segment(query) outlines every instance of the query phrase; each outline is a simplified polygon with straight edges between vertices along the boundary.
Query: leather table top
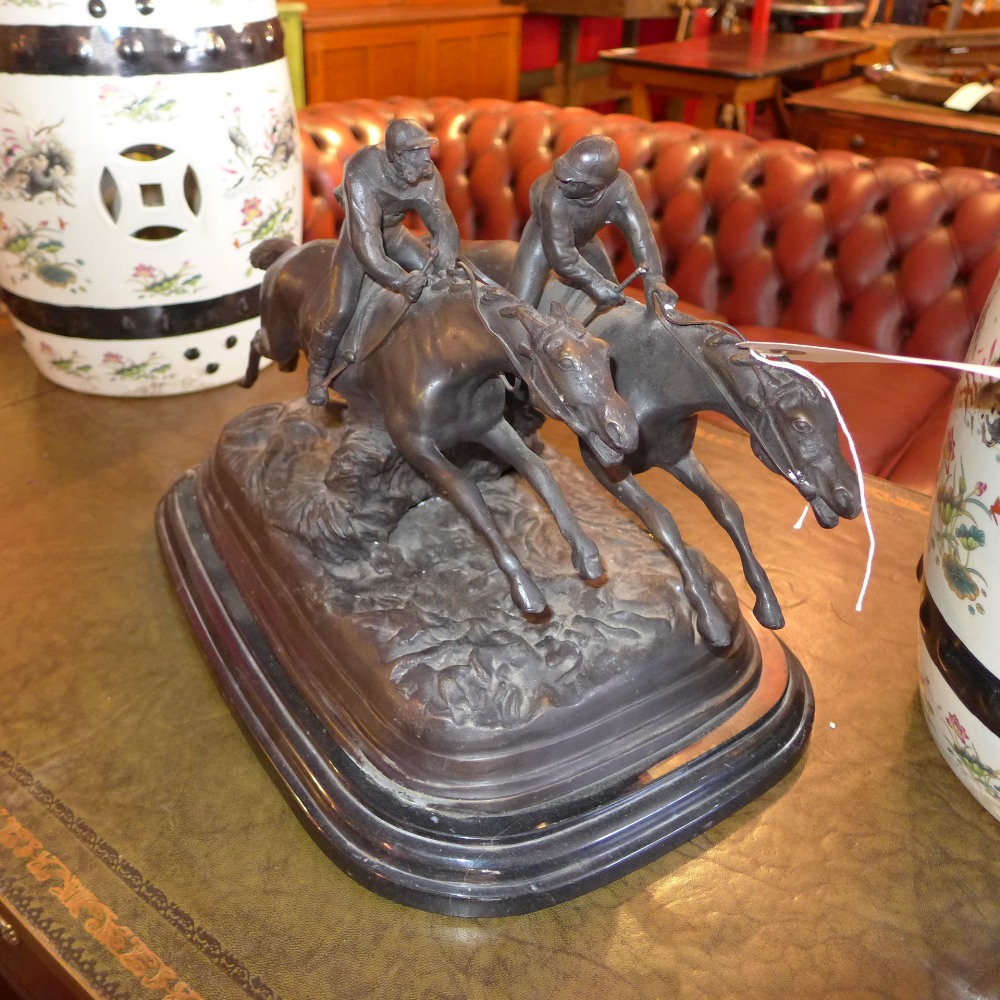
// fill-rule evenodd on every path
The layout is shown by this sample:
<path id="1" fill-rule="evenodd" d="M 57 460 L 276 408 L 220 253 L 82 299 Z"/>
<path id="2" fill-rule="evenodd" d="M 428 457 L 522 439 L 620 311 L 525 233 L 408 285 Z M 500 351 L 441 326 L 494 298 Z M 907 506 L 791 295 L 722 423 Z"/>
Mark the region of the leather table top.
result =
<path id="1" fill-rule="evenodd" d="M 741 492 L 751 533 L 789 620 L 782 637 L 802 661 L 816 690 L 817 724 L 803 762 L 767 794 L 685 846 L 609 887 L 534 915 L 474 921 L 410 910 L 369 893 L 339 872 L 306 835 L 256 759 L 219 696 L 168 581 L 153 532 L 154 506 L 176 478 L 207 455 L 225 421 L 251 404 L 290 397 L 302 390 L 301 378 L 267 370 L 251 392 L 234 386 L 189 396 L 134 400 L 91 397 L 57 388 L 38 375 L 8 326 L 0 324 L 0 566 L 4 611 L 0 639 L 0 901 L 98 997 L 155 997 L 448 1000 L 496 998 L 717 1000 L 723 997 L 939 998 L 997 995 L 1000 990 L 1000 828 L 967 794 L 939 756 L 922 718 L 917 690 L 917 563 L 925 538 L 929 499 L 869 480 L 869 498 L 879 546 L 863 613 L 854 610 L 868 543 L 859 522 L 825 533 L 814 523 L 792 530 L 802 506 L 796 494 L 754 461 L 745 439 L 713 426 L 701 430 L 699 453 L 721 482 Z M 650 474 L 645 484 L 673 508 L 688 538 L 733 577 L 739 564 L 725 537 L 665 475 Z M 548 439 L 569 450 L 567 438 L 550 430 Z"/>

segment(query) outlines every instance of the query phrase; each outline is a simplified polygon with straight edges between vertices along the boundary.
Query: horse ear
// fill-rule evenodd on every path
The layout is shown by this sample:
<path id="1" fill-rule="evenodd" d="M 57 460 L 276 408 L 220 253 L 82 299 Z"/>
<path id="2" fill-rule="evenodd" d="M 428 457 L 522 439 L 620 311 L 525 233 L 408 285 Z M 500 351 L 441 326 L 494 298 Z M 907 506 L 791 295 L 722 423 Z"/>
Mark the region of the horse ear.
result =
<path id="1" fill-rule="evenodd" d="M 543 317 L 535 310 L 521 301 L 517 301 L 513 306 L 514 314 L 529 333 L 532 338 L 536 338 L 542 335 L 546 327 Z"/>
<path id="2" fill-rule="evenodd" d="M 553 319 L 561 324 L 565 325 L 575 339 L 581 340 L 587 338 L 587 332 L 585 328 L 561 302 L 553 301 L 550 305 L 549 311 L 550 315 Z"/>
<path id="3" fill-rule="evenodd" d="M 782 383 L 775 369 L 765 362 L 760 362 L 757 369 L 759 377 L 764 385 L 765 391 L 778 389 Z"/>
<path id="4" fill-rule="evenodd" d="M 730 346 L 737 343 L 742 342 L 743 338 L 737 336 L 731 331 L 725 330 L 714 334 L 705 340 L 706 346 L 713 347 Z M 704 324 L 710 326 L 715 324 Z"/>

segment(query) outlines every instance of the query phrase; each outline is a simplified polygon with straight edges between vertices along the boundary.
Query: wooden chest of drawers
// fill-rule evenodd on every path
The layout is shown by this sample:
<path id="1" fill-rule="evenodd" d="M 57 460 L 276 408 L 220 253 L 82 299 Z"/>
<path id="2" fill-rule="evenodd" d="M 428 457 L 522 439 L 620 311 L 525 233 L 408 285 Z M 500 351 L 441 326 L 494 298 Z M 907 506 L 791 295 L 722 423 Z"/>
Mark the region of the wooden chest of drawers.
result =
<path id="1" fill-rule="evenodd" d="M 885 94 L 875 85 L 853 79 L 802 92 L 786 100 L 791 116 L 791 137 L 814 148 L 843 148 L 869 156 L 898 156 L 914 158 L 940 166 L 965 166 L 1000 171 L 1000 116 L 951 111 L 941 107 L 902 100 Z"/>

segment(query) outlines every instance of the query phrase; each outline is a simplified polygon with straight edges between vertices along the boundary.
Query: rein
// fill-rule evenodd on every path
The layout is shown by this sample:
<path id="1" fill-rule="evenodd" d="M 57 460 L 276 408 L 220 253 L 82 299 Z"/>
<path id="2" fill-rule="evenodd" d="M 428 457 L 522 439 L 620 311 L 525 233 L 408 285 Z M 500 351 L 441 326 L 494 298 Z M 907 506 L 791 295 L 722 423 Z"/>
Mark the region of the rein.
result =
<path id="1" fill-rule="evenodd" d="M 485 329 L 503 348 L 518 378 L 524 382 L 532 396 L 540 401 L 541 407 L 549 416 L 570 424 L 571 417 L 563 405 L 562 398 L 543 367 L 536 366 L 533 351 L 528 368 L 524 365 L 521 359 L 502 336 L 494 330 L 482 309 L 478 290 L 477 279 L 489 286 L 507 292 L 502 286 L 481 272 L 477 267 L 464 257 L 460 257 L 457 261 L 458 266 L 464 270 L 469 278 L 474 308 Z M 537 378 L 539 374 L 544 376 L 546 386 L 542 386 Z"/>
<path id="2" fill-rule="evenodd" d="M 676 335 L 671 327 L 709 326 L 734 335 L 744 343 L 747 339 L 737 330 L 728 324 L 714 320 L 667 320 L 662 309 L 662 304 L 657 296 L 653 310 L 662 323 L 697 367 L 705 373 L 723 398 L 743 421 L 747 427 L 755 429 L 760 447 L 783 476 L 807 494 L 816 492 L 800 470 L 796 467 L 787 445 L 777 428 L 773 414 L 765 405 L 761 412 L 764 428 L 760 428 L 742 401 L 737 399 L 715 369 L 692 350 L 682 337 Z M 782 455 L 776 455 L 761 433 L 762 429 L 769 430 Z M 761 386 L 763 401 L 767 400 L 767 387 L 757 367 L 753 365 L 753 370 Z"/>

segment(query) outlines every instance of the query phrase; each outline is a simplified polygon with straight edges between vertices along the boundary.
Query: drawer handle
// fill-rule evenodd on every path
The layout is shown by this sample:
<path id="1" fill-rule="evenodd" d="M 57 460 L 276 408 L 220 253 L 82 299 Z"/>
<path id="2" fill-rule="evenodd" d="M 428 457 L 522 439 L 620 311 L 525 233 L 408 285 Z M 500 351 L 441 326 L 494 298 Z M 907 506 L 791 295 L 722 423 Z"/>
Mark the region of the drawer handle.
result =
<path id="1" fill-rule="evenodd" d="M 19 938 L 14 926 L 0 916 L 0 941 L 10 946 L 15 946 L 19 944 Z"/>
<path id="2" fill-rule="evenodd" d="M 849 141 L 849 145 L 852 150 L 860 150 L 864 148 L 865 144 L 865 140 L 863 136 L 859 134 L 854 134 Z"/>
<path id="3" fill-rule="evenodd" d="M 936 148 L 929 148 L 925 154 L 925 158 L 926 162 L 933 164 L 937 163 L 941 155 L 940 150 Z"/>

